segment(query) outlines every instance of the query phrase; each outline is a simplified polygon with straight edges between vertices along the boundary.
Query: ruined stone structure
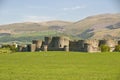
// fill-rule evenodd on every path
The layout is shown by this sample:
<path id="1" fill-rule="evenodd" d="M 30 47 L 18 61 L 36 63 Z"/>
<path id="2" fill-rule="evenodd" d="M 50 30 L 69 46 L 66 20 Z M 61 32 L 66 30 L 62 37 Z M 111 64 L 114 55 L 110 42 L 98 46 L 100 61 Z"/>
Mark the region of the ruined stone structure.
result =
<path id="1" fill-rule="evenodd" d="M 27 52 L 28 51 L 27 46 L 28 45 L 18 45 L 18 51 L 21 52 Z"/>
<path id="2" fill-rule="evenodd" d="M 114 51 L 116 45 L 120 44 L 120 41 L 110 40 L 84 40 L 72 41 L 67 37 L 61 36 L 63 37 L 45 37 L 44 41 L 40 40 L 34 40 L 33 39 L 32 44 L 28 44 L 27 46 L 23 45 L 25 46 L 21 45 L 23 46 L 19 46 L 18 45 L 19 51 L 23 51 L 21 52 L 26 51 L 32 52 L 37 51 L 68 51 L 66 52 L 70 51 L 74 51 L 87 52 L 100 52 L 100 46 L 102 45 L 106 45 L 110 47 L 110 50 L 111 52 Z"/>
<path id="3" fill-rule="evenodd" d="M 69 52 L 69 46 L 64 46 L 64 51 Z"/>
<path id="4" fill-rule="evenodd" d="M 69 48 L 69 38 L 67 37 L 45 37 L 45 43 L 44 41 L 45 45 L 49 46 L 48 47 L 48 50 L 51 51 L 63 51 L 66 45 L 66 48 L 68 46 Z"/>
<path id="5" fill-rule="evenodd" d="M 35 44 L 35 51 L 40 51 L 42 46 L 42 40 L 34 40 L 33 39 L 32 44 Z"/>
<path id="6" fill-rule="evenodd" d="M 70 43 L 69 47 L 70 51 L 84 51 L 84 40 L 80 40 L 78 41 L 70 41 Z"/>
<path id="7" fill-rule="evenodd" d="M 99 46 L 98 48 L 99 42 L 98 40 L 80 40 L 78 41 L 71 41 L 70 44 L 69 48 L 70 46 L 70 51 L 76 51 L 89 52 L 98 52 L 99 50 Z"/>
<path id="8" fill-rule="evenodd" d="M 19 51 L 27 51 L 31 52 L 38 51 L 69 51 L 69 38 L 67 37 L 45 37 L 45 40 L 44 41 L 40 40 L 33 40 L 32 43 L 33 44 L 29 44 L 25 47 L 21 46 L 19 47 Z M 24 49 L 26 50 L 23 50 Z"/>
<path id="9" fill-rule="evenodd" d="M 99 42 L 99 46 L 104 45 L 106 45 L 110 47 L 110 52 L 113 52 L 115 48 L 116 45 L 118 44 L 117 41 L 113 40 L 100 40 Z M 119 42 L 119 41 L 118 40 L 118 42 Z"/>
<path id="10" fill-rule="evenodd" d="M 118 42 L 119 46 L 120 44 L 120 39 Z"/>
<path id="11" fill-rule="evenodd" d="M 36 44 L 29 44 L 28 43 L 27 48 L 29 52 L 35 52 L 36 50 Z"/>
<path id="12" fill-rule="evenodd" d="M 43 51 L 48 51 L 48 46 L 46 45 L 43 46 Z"/>

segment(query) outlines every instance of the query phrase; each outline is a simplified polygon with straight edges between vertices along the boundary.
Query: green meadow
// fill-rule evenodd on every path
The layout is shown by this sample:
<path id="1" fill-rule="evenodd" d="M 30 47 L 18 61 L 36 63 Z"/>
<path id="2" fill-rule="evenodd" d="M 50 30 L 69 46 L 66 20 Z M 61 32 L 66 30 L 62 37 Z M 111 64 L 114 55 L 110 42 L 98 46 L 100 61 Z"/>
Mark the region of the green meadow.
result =
<path id="1" fill-rule="evenodd" d="M 107 53 L 91 53 L 73 52 L 58 52 L 52 51 L 54 52 L 35 52 L 31 53 L 27 52 L 20 52 L 8 54 L 6 53 L 0 54 L 0 80 L 120 80 L 120 54 L 119 52 L 113 53 L 105 52 Z"/>

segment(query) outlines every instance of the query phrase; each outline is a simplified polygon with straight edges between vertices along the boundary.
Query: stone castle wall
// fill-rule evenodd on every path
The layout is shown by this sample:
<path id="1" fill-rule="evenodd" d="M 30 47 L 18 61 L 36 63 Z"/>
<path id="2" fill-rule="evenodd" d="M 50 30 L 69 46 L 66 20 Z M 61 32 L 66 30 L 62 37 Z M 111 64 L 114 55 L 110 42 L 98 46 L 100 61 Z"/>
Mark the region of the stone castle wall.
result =
<path id="1" fill-rule="evenodd" d="M 110 47 L 110 52 L 113 52 L 115 48 L 116 45 L 118 45 L 118 41 L 114 40 L 100 40 L 99 42 L 99 46 L 104 45 L 106 45 Z"/>
<path id="2" fill-rule="evenodd" d="M 80 41 L 70 41 L 70 43 L 69 47 L 70 51 L 85 51 L 83 50 L 84 46 L 84 41 L 82 40 L 78 40 Z"/>
<path id="3" fill-rule="evenodd" d="M 33 52 L 36 51 L 74 51 L 89 52 L 100 52 L 100 46 L 102 45 L 106 45 L 110 47 L 110 50 L 111 52 L 114 51 L 116 45 L 120 44 L 120 41 L 110 40 L 83 40 L 73 41 L 69 41 L 71 40 L 67 37 L 61 36 L 63 37 L 45 37 L 44 41 L 40 40 L 34 40 L 33 39 L 32 44 L 29 44 L 26 46 L 21 45 L 23 46 L 17 46 L 19 47 L 19 51 L 24 51 L 22 52 L 27 51 Z"/>
<path id="4" fill-rule="evenodd" d="M 59 51 L 60 49 L 60 51 L 64 50 L 65 45 L 66 46 L 69 46 L 69 38 L 65 37 L 45 37 L 45 45 L 49 46 L 48 47 L 48 50 L 55 51 Z"/>
<path id="5" fill-rule="evenodd" d="M 35 44 L 36 49 L 34 50 L 38 51 L 41 50 L 42 44 L 42 40 L 34 40 L 33 39 L 32 44 Z"/>

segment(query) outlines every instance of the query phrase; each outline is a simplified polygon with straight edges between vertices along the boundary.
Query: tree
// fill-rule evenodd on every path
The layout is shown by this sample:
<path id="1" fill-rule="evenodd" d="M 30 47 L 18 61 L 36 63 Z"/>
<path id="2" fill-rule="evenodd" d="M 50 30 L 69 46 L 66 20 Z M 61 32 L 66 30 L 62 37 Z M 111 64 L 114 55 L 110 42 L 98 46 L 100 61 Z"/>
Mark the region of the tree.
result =
<path id="1" fill-rule="evenodd" d="M 1 47 L 5 49 L 9 49 L 13 52 L 16 52 L 17 51 L 17 47 L 16 49 L 15 45 L 4 45 Z"/>
<path id="2" fill-rule="evenodd" d="M 106 45 L 102 45 L 100 46 L 101 52 L 110 52 L 110 47 Z"/>
<path id="3" fill-rule="evenodd" d="M 120 45 L 116 45 L 118 46 L 115 46 L 115 50 L 116 52 L 120 52 Z"/>

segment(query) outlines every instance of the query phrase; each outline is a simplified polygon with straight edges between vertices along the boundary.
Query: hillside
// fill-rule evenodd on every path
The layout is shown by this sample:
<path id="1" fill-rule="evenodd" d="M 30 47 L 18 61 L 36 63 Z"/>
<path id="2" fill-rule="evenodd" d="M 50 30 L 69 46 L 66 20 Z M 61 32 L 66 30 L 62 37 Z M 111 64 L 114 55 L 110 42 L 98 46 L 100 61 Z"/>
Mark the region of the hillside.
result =
<path id="1" fill-rule="evenodd" d="M 0 26 L 0 30 L 4 30 L 5 33 L 5 30 L 7 34 L 9 30 L 9 33 L 12 33 L 10 34 L 15 33 L 13 34 L 17 33 L 21 33 L 26 32 L 24 33 L 31 32 L 38 32 L 47 30 L 51 27 L 54 26 L 58 27 L 59 26 L 60 27 L 65 26 L 69 24 L 71 24 L 71 22 L 59 21 L 50 21 L 46 22 L 38 22 L 40 23 L 31 22 L 17 23 L 12 24 L 2 25 Z"/>
<path id="2" fill-rule="evenodd" d="M 25 42 L 29 42 L 33 40 L 34 39 L 43 39 L 45 35 L 46 36 L 51 36 L 56 35 L 59 33 L 56 31 L 63 29 L 63 27 L 69 24 L 72 24 L 72 22 L 62 21 L 56 21 L 58 20 L 54 21 L 40 22 L 39 23 L 31 22 L 16 23 L 12 24 L 0 25 L 0 41 L 1 43 L 6 42 L 16 41 Z"/>
<path id="3" fill-rule="evenodd" d="M 74 23 L 71 25 L 70 24 L 68 28 L 67 26 L 67 31 L 68 29 L 69 33 L 74 33 L 74 35 L 76 35 L 80 37 L 85 39 L 88 38 L 93 38 L 100 39 L 98 38 L 102 39 L 100 38 L 106 38 L 107 35 L 112 37 L 116 37 L 119 38 L 120 36 L 118 35 L 120 32 L 120 14 L 103 14 L 101 15 L 91 16 L 79 21 Z M 110 26 L 112 27 L 114 27 L 110 29 Z M 115 26 L 117 28 L 114 28 Z"/>
<path id="4" fill-rule="evenodd" d="M 63 35 L 67 35 L 71 37 L 71 38 L 80 39 L 99 39 L 112 38 L 120 39 L 120 14 L 102 14 L 100 15 L 90 16 L 82 20 L 76 22 L 58 21 L 57 20 L 55 21 L 40 22 L 36 23 L 34 22 L 30 22 L 16 23 L 12 24 L 0 25 L 0 42 L 18 41 L 24 42 L 28 42 L 32 40 L 33 39 L 43 39 L 44 36 L 50 36 Z"/>

